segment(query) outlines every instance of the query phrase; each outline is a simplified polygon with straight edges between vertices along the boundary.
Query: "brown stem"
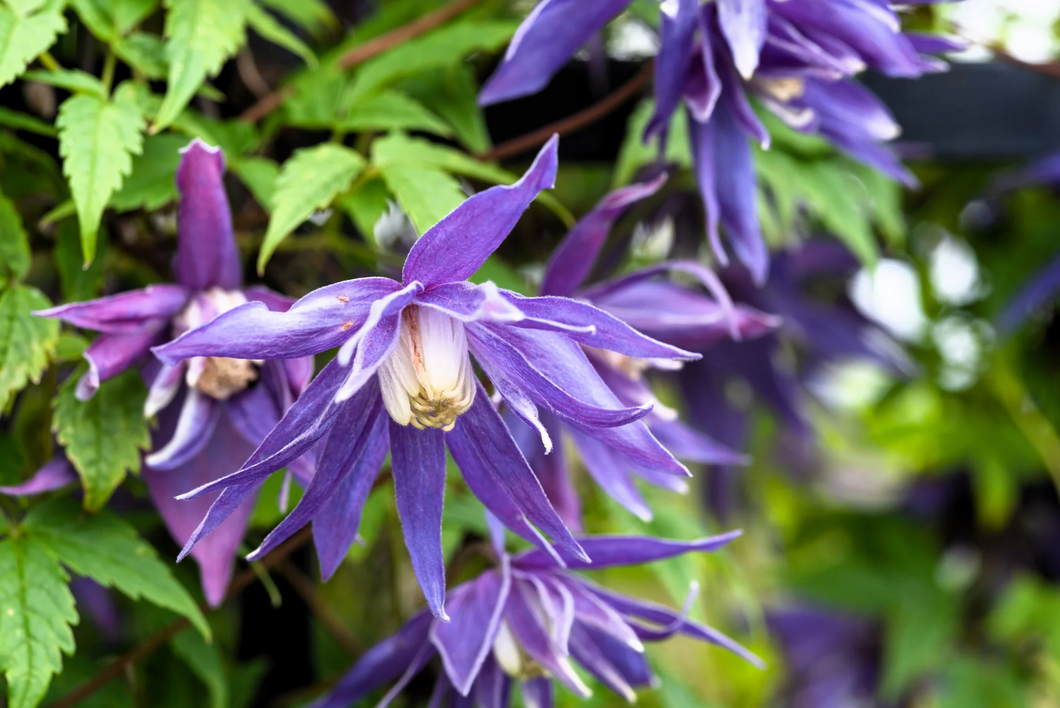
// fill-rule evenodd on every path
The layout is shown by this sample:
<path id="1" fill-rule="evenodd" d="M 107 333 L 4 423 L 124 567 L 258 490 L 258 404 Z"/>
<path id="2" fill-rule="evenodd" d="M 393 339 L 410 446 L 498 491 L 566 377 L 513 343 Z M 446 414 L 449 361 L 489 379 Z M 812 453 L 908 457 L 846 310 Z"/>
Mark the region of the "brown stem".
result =
<path id="1" fill-rule="evenodd" d="M 125 670 L 148 656 L 179 633 L 191 625 L 187 618 L 181 617 L 149 637 L 136 647 L 116 660 L 88 681 L 51 704 L 47 708 L 71 708 L 96 692 L 112 680 L 123 674 Z M 307 526 L 269 554 L 262 562 L 264 568 L 272 568 L 286 560 L 289 556 L 311 539 L 311 527 Z M 230 585 L 225 601 L 233 598 L 257 580 L 257 575 L 253 569 L 247 569 L 238 575 Z M 210 609 L 204 605 L 200 608 L 204 610 Z"/>
<path id="2" fill-rule="evenodd" d="M 520 137 L 504 142 L 488 151 L 477 155 L 478 159 L 485 161 L 503 159 L 524 153 L 545 143 L 554 134 L 564 135 L 574 132 L 599 120 L 616 109 L 636 94 L 639 90 L 650 82 L 653 70 L 651 62 L 631 79 L 600 101 L 579 112 Z"/>
<path id="3" fill-rule="evenodd" d="M 425 15 L 405 25 L 352 48 L 340 57 L 339 64 L 343 69 L 348 69 L 377 55 L 416 37 L 443 24 L 476 4 L 482 0 L 456 0 L 451 3 Z M 253 123 L 263 118 L 277 108 L 293 94 L 291 87 L 287 86 L 276 90 L 265 96 L 241 114 L 240 120 Z"/>
<path id="4" fill-rule="evenodd" d="M 322 600 L 312 580 L 290 562 L 284 562 L 280 567 L 281 572 L 290 584 L 303 600 L 324 628 L 350 657 L 358 657 L 363 651 L 363 646 L 349 629 L 328 605 Z"/>

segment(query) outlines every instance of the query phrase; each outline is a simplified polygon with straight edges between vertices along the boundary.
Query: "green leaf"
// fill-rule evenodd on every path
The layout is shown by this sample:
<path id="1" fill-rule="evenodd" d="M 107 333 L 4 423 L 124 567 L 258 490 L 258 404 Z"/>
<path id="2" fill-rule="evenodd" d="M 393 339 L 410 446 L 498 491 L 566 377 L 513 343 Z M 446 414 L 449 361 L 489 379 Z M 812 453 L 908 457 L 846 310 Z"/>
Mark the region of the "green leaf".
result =
<path id="1" fill-rule="evenodd" d="M 152 127 L 154 133 L 172 124 L 207 76 L 215 76 L 228 58 L 234 54 L 245 41 L 245 29 L 247 0 L 166 0 L 167 13 L 165 27 L 168 80 L 167 92 Z"/>
<path id="2" fill-rule="evenodd" d="M 27 114 L 0 107 L 0 126 L 4 126 L 33 133 L 52 138 L 57 137 L 58 132 L 53 126 Z"/>
<path id="3" fill-rule="evenodd" d="M 62 220 L 56 230 L 56 245 L 54 251 L 55 264 L 59 273 L 64 301 L 71 302 L 85 301 L 97 297 L 102 287 L 105 258 L 108 248 L 107 238 L 100 239 L 97 257 L 87 269 L 83 267 L 84 261 L 76 222 L 72 220 Z"/>
<path id="4" fill-rule="evenodd" d="M 479 88 L 470 67 L 460 64 L 413 77 L 401 83 L 400 87 L 448 122 L 455 130 L 457 137 L 466 148 L 475 153 L 482 153 L 488 150 L 491 144 L 483 113 L 477 102 Z"/>
<path id="5" fill-rule="evenodd" d="M 377 178 L 364 182 L 358 189 L 340 197 L 337 202 L 348 215 L 367 240 L 374 236 L 374 227 L 380 217 L 387 212 L 389 204 L 393 197 L 382 180 Z"/>
<path id="6" fill-rule="evenodd" d="M 316 66 L 318 62 L 314 52 L 296 35 L 279 22 L 266 11 L 251 2 L 244 5 L 246 12 L 246 21 L 250 28 L 263 38 L 270 42 L 286 49 L 302 59 L 308 66 Z"/>
<path id="7" fill-rule="evenodd" d="M 59 335 L 58 321 L 32 315 L 34 311 L 50 308 L 51 303 L 45 295 L 35 288 L 18 284 L 0 293 L 0 410 L 12 394 L 18 392 L 31 381 L 36 383 L 47 366 L 55 348 Z"/>
<path id="8" fill-rule="evenodd" d="M 422 234 L 465 200 L 466 196 L 457 180 L 443 170 L 431 167 L 399 164 L 379 165 L 379 170 L 387 186 L 414 224 L 418 232 Z"/>
<path id="9" fill-rule="evenodd" d="M 139 32 L 134 32 L 116 42 L 113 46 L 114 52 L 126 63 L 149 79 L 163 79 L 167 73 L 167 64 L 164 43 L 157 35 Z"/>
<path id="10" fill-rule="evenodd" d="M 28 238 L 14 204 L 0 192 L 0 287 L 9 282 L 21 280 L 28 272 L 31 260 L 31 255 Z"/>
<path id="11" fill-rule="evenodd" d="M 119 212 L 137 209 L 155 210 L 177 198 L 175 180 L 176 173 L 181 157 L 179 150 L 188 145 L 188 139 L 184 136 L 173 134 L 151 135 L 145 140 L 142 153 L 134 159 L 131 173 L 125 180 L 120 190 L 111 197 L 110 206 Z"/>
<path id="12" fill-rule="evenodd" d="M 327 143 L 310 148 L 299 150 L 284 164 L 276 181 L 272 202 L 272 216 L 259 254 L 258 269 L 260 273 L 280 242 L 315 211 L 327 207 L 338 194 L 348 189 L 354 180 L 364 169 L 365 161 L 358 153 L 340 145 Z"/>
<path id="13" fill-rule="evenodd" d="M 29 62 L 50 48 L 59 34 L 67 29 L 63 11 L 65 0 L 49 0 L 43 3 L 35 2 L 31 4 L 0 3 L 0 87 L 8 84 L 24 71 Z"/>
<path id="14" fill-rule="evenodd" d="M 229 704 L 229 693 L 224 661 L 219 649 L 215 643 L 207 643 L 200 634 L 196 634 L 189 629 L 180 633 L 169 642 L 174 652 L 205 685 L 210 695 L 210 708 L 226 708 Z"/>
<path id="15" fill-rule="evenodd" d="M 346 118 L 340 120 L 338 124 L 340 128 L 353 132 L 365 131 L 416 130 L 427 132 L 442 136 L 449 136 L 453 134 L 453 129 L 419 102 L 398 91 L 385 91 L 354 106 Z"/>
<path id="16" fill-rule="evenodd" d="M 103 83 L 94 76 L 83 71 L 62 69 L 51 71 L 27 71 L 20 77 L 26 80 L 35 81 L 64 89 L 73 93 L 87 93 L 106 101 L 108 92 Z"/>
<path id="17" fill-rule="evenodd" d="M 280 168 L 275 162 L 267 158 L 259 157 L 244 157 L 232 161 L 230 166 L 232 170 L 249 190 L 259 204 L 267 211 L 271 210 L 275 182 L 280 173 Z"/>
<path id="18" fill-rule="evenodd" d="M 630 183 L 639 168 L 656 160 L 658 156 L 658 137 L 645 144 L 642 138 L 644 130 L 654 111 L 654 100 L 646 99 L 639 104 L 628 121 L 626 134 L 615 166 L 613 184 L 616 187 Z M 668 129 L 668 139 L 665 160 L 686 167 L 691 167 L 691 157 L 689 146 L 687 119 L 684 111 L 675 111 Z"/>
<path id="19" fill-rule="evenodd" d="M 103 41 L 113 44 L 144 19 L 154 12 L 158 5 L 158 0 L 69 0 L 81 20 L 96 37 Z"/>
<path id="20" fill-rule="evenodd" d="M 82 358 L 84 352 L 89 345 L 89 341 L 81 335 L 70 332 L 62 332 L 57 343 L 54 356 L 55 361 L 59 363 L 71 363 L 76 362 Z"/>
<path id="21" fill-rule="evenodd" d="M 133 89 L 126 83 L 119 87 L 110 102 L 88 94 L 73 95 L 62 103 L 57 121 L 60 132 L 60 153 L 64 160 L 63 166 L 77 210 L 86 265 L 90 264 L 95 254 L 97 235 L 103 212 L 112 194 L 119 189 L 132 168 L 132 156 L 142 151 L 144 122 Z"/>
<path id="22" fill-rule="evenodd" d="M 292 81 L 293 96 L 282 106 L 286 124 L 299 127 L 329 129 L 337 127 L 337 121 L 348 80 L 341 68 L 334 64 L 323 64 L 313 70 L 302 73 Z"/>
<path id="23" fill-rule="evenodd" d="M 54 158 L 47 152 L 16 137 L 5 131 L 0 131 L 0 188 L 8 198 L 16 201 L 29 196 L 39 197 L 40 192 L 47 193 L 57 200 L 65 198 L 67 190 L 66 183 Z"/>
<path id="24" fill-rule="evenodd" d="M 102 585 L 116 588 L 134 600 L 142 598 L 154 604 L 187 617 L 205 637 L 210 637 L 210 628 L 192 597 L 172 574 L 170 564 L 162 561 L 153 547 L 142 539 L 131 525 L 106 510 L 92 516 L 85 516 L 76 502 L 67 498 L 57 498 L 33 508 L 21 525 L 24 532 L 44 546 L 46 550 L 78 575 L 90 577 Z"/>
<path id="25" fill-rule="evenodd" d="M 46 694 L 52 675 L 62 671 L 62 653 L 72 654 L 75 647 L 71 626 L 79 621 L 73 597 L 67 585 L 67 575 L 39 544 L 32 539 L 10 538 L 0 542 L 0 665 L 7 677 L 9 708 L 35 708 Z"/>
<path id="26" fill-rule="evenodd" d="M 278 12 L 313 35 L 317 35 L 326 28 L 338 29 L 341 25 L 329 6 L 321 0 L 262 0 L 262 4 Z"/>
<path id="27" fill-rule="evenodd" d="M 88 401 L 78 401 L 75 395 L 77 381 L 83 370 L 79 370 L 63 384 L 54 402 L 53 428 L 68 457 L 78 472 L 85 490 L 84 505 L 88 511 L 101 509 L 129 471 L 136 473 L 140 470 L 141 452 L 150 447 L 150 435 L 143 411 L 147 391 L 137 371 L 131 370 L 103 383 L 95 395 Z"/>

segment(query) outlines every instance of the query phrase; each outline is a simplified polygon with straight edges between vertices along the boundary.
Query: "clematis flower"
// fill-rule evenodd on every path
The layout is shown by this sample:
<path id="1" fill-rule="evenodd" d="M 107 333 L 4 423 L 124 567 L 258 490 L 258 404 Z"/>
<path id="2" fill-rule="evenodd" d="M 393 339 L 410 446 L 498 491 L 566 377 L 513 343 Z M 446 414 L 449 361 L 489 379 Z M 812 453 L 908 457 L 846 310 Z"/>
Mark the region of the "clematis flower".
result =
<path id="1" fill-rule="evenodd" d="M 569 233 L 549 259 L 540 291 L 546 296 L 571 297 L 598 307 L 648 336 L 686 349 L 703 350 L 722 339 L 755 337 L 779 324 L 775 318 L 748 307 L 734 305 L 721 282 L 711 271 L 691 261 L 671 261 L 582 288 L 614 222 L 630 205 L 656 192 L 666 180 L 665 174 L 652 181 L 621 188 L 605 196 Z M 645 359 L 588 347 L 584 349 L 595 370 L 625 406 L 653 405 L 652 411 L 644 420 L 652 434 L 678 459 L 706 464 L 742 464 L 746 457 L 678 420 L 677 412 L 659 403 L 644 377 L 649 369 L 673 370 L 682 364 L 671 360 Z M 682 494 L 689 488 L 682 478 L 661 474 L 554 417 L 542 416 L 541 420 L 553 441 L 570 440 L 589 474 L 600 487 L 625 508 L 647 522 L 653 516 L 634 480 L 638 479 Z M 533 430 L 512 415 L 508 424 L 552 502 L 569 526 L 581 529 L 580 501 L 572 486 L 564 454 L 545 455 L 534 438 Z M 691 276 L 711 294 L 657 278 L 671 271 Z"/>
<path id="2" fill-rule="evenodd" d="M 905 183 L 915 181 L 882 143 L 897 136 L 900 128 L 880 101 L 850 78 L 869 67 L 889 76 L 916 77 L 926 72 L 944 70 L 945 64 L 924 54 L 954 50 L 961 45 L 943 38 L 903 33 L 892 2 L 855 2 L 851 0 L 719 0 L 701 5 L 700 0 L 662 0 L 659 25 L 660 50 L 655 65 L 656 106 L 644 138 L 663 134 L 682 98 L 690 119 L 691 151 L 706 213 L 708 240 L 722 265 L 730 262 L 717 227 L 722 224 L 735 257 L 750 270 L 757 284 L 765 281 L 769 258 L 757 215 L 757 185 L 749 139 L 768 149 L 770 136 L 747 98 L 752 96 L 795 129 L 821 135 L 841 151 Z M 630 4 L 630 0 L 542 0 L 518 29 L 500 66 L 484 86 L 479 99 L 483 106 L 538 92 L 579 47 Z"/>
<path id="3" fill-rule="evenodd" d="M 242 268 L 233 232 L 230 210 L 222 179 L 225 166 L 221 151 L 196 139 L 184 149 L 176 180 L 181 199 L 178 214 L 178 248 L 174 265 L 177 284 L 162 284 L 86 302 L 68 304 L 37 313 L 102 333 L 83 353 L 89 367 L 76 386 L 76 396 L 88 400 L 106 380 L 149 358 L 150 349 L 198 326 L 222 312 L 250 301 L 271 311 L 284 311 L 293 301 L 263 287 L 241 288 Z M 153 451 L 145 457 L 143 473 L 150 495 L 174 538 L 183 545 L 213 500 L 210 496 L 189 504 L 175 503 L 174 495 L 217 479 L 237 469 L 306 386 L 314 368 L 311 356 L 273 362 L 213 357 L 197 357 L 178 364 L 161 366 L 151 360 L 142 369 L 150 388 L 143 415 L 158 418 L 159 425 L 153 434 Z M 204 594 L 212 605 L 222 602 L 233 570 L 233 562 L 254 503 L 248 495 L 227 523 L 193 554 L 201 569 Z M 299 460 L 293 468 L 305 482 L 310 474 L 307 460 Z"/>
<path id="4" fill-rule="evenodd" d="M 698 355 L 655 341 L 589 304 L 561 297 L 524 297 L 489 284 L 476 285 L 466 282 L 501 243 L 536 196 L 553 183 L 557 167 L 557 138 L 552 138 L 517 184 L 491 188 L 468 199 L 421 237 L 409 252 L 400 282 L 380 277 L 344 281 L 313 291 L 282 313 L 256 303 L 243 304 L 154 351 L 167 364 L 198 356 L 268 359 L 309 355 L 338 347 L 338 352 L 239 471 L 191 491 L 183 499 L 221 490 L 220 496 L 185 548 L 190 550 L 267 477 L 323 439 L 317 471 L 299 505 L 249 557 L 260 557 L 311 520 L 325 578 L 333 573 L 356 536 L 362 506 L 389 449 L 397 504 L 413 566 L 432 613 L 444 619 L 445 578 L 441 542 L 447 447 L 471 490 L 509 529 L 561 558 L 542 534 L 547 534 L 571 558 L 584 561 L 587 555 L 559 518 L 478 380 L 471 363 L 472 355 L 510 409 L 539 433 L 545 451 L 553 444 L 539 417 L 539 407 L 662 474 L 687 476 L 689 471 L 653 438 L 642 420 L 652 406 L 624 407 L 598 376 L 581 349 L 583 345 L 636 357 L 694 359 Z"/>
<path id="5" fill-rule="evenodd" d="M 568 571 L 643 564 L 692 552 L 710 552 L 722 547 L 739 535 L 739 531 L 688 542 L 631 536 L 581 538 L 582 547 L 594 558 L 592 566 L 577 563 L 564 570 L 550 556 L 536 549 L 510 557 L 499 550 L 497 566 L 453 590 L 450 603 L 451 623 L 440 623 L 424 610 L 412 618 L 395 634 L 370 649 L 339 682 L 335 689 L 312 708 L 344 708 L 391 681 L 397 681 L 378 705 L 386 707 L 437 654 L 442 664 L 430 705 L 476 705 L 485 708 L 500 708 L 509 705 L 512 686 L 518 682 L 525 705 L 542 708 L 553 705 L 554 681 L 585 699 L 592 693 L 572 667 L 572 659 L 611 690 L 632 704 L 636 699 L 635 688 L 659 685 L 644 655 L 644 642 L 659 642 L 678 634 L 729 649 L 759 667 L 760 660 L 727 636 L 686 616 L 696 591 L 694 587 L 682 611 L 616 593 Z"/>

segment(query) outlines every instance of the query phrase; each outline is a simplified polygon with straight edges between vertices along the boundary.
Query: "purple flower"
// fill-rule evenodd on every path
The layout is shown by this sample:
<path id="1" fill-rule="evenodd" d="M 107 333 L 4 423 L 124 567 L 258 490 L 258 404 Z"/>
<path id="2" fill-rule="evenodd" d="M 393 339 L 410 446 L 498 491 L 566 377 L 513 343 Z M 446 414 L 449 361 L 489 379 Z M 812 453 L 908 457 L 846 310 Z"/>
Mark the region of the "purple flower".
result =
<path id="1" fill-rule="evenodd" d="M 722 339 L 758 336 L 779 324 L 774 318 L 748 307 L 734 305 L 722 284 L 713 273 L 695 262 L 672 261 L 582 288 L 613 223 L 629 205 L 656 192 L 666 179 L 665 174 L 656 180 L 619 189 L 604 197 L 569 233 L 553 254 L 545 271 L 541 290 L 544 296 L 572 297 L 595 306 L 652 338 L 688 349 L 703 350 Z M 741 464 L 745 457 L 679 421 L 676 412 L 658 403 L 643 375 L 651 368 L 670 370 L 680 367 L 680 361 L 634 358 L 621 353 L 585 347 L 586 355 L 596 371 L 625 406 L 654 406 L 644 420 L 652 434 L 678 459 L 707 464 Z M 688 490 L 684 479 L 659 473 L 625 451 L 617 450 L 550 415 L 541 420 L 553 441 L 569 440 L 574 445 L 590 476 L 615 500 L 644 520 L 650 520 L 652 514 L 636 485 L 635 478 L 682 493 Z M 511 417 L 509 424 L 517 441 L 561 516 L 572 527 L 581 528 L 580 502 L 571 484 L 564 454 L 544 455 L 530 427 Z M 700 282 L 711 294 L 656 278 L 668 272 L 680 272 Z"/>
<path id="2" fill-rule="evenodd" d="M 895 138 L 900 129 L 880 100 L 849 78 L 869 67 L 890 76 L 912 77 L 946 68 L 944 64 L 921 53 L 951 50 L 959 45 L 944 39 L 902 33 L 898 16 L 888 0 L 719 0 L 701 5 L 700 0 L 663 0 L 660 6 L 660 51 L 655 64 L 656 107 L 644 137 L 664 134 L 672 114 L 683 98 L 690 120 L 691 149 L 707 219 L 707 237 L 721 264 L 728 265 L 728 256 L 719 236 L 719 222 L 737 259 L 749 269 L 757 283 L 765 282 L 769 258 L 759 224 L 756 176 L 748 137 L 768 148 L 770 137 L 748 100 L 749 94 L 797 130 L 821 135 L 843 152 L 905 183 L 914 181 L 893 154 L 879 143 Z M 479 103 L 487 105 L 538 92 L 579 47 L 628 5 L 631 0 L 542 0 L 519 28 L 499 68 L 484 86 Z"/>
<path id="3" fill-rule="evenodd" d="M 472 354 L 510 409 L 538 432 L 547 451 L 553 446 L 539 415 L 539 407 L 607 445 L 636 457 L 661 474 L 688 476 L 687 470 L 654 439 L 642 420 L 652 406 L 624 407 L 593 369 L 582 350 L 583 345 L 644 358 L 698 358 L 693 354 L 653 340 L 587 303 L 560 297 L 523 297 L 490 284 L 474 285 L 466 281 L 501 243 L 539 192 L 553 184 L 557 166 L 557 138 L 552 138 L 527 172 L 515 185 L 495 187 L 471 197 L 423 235 L 407 255 L 401 282 L 379 277 L 345 281 L 313 291 L 282 313 L 253 302 L 240 306 L 155 351 L 167 364 L 197 356 L 270 359 L 310 355 L 336 347 L 340 350 L 238 472 L 195 489 L 183 499 L 223 490 L 185 549 L 204 537 L 268 476 L 322 440 L 319 465 L 302 501 L 249 558 L 259 558 L 311 520 L 325 578 L 332 574 L 356 536 L 362 505 L 389 449 L 398 509 L 413 566 L 432 612 L 444 619 L 445 576 L 440 540 L 448 447 L 466 482 L 483 504 L 517 534 L 555 554 L 543 531 L 571 557 L 584 561 L 587 555 L 559 518 L 475 375 L 468 354 Z"/>
<path id="4" fill-rule="evenodd" d="M 273 312 L 287 310 L 292 301 L 263 287 L 241 288 L 242 268 L 233 232 L 230 210 L 223 183 L 224 161 L 221 151 L 196 140 L 185 148 L 176 179 L 181 198 L 178 216 L 178 249 L 174 265 L 177 284 L 157 285 L 91 301 L 63 305 L 36 314 L 62 319 L 79 327 L 102 332 L 84 354 L 90 368 L 77 383 L 76 396 L 83 401 L 93 396 L 102 382 L 141 362 L 153 347 L 211 320 L 214 316 L 250 301 Z M 172 365 L 146 364 L 143 371 L 150 384 L 144 417 L 159 417 L 152 452 L 146 456 L 143 474 L 152 498 L 176 541 L 185 543 L 214 499 L 204 498 L 190 504 L 175 503 L 174 495 L 210 482 L 239 468 L 308 383 L 313 368 L 311 356 L 280 362 L 266 362 L 232 358 L 198 357 Z M 220 531 L 193 553 L 201 568 L 204 593 L 211 604 L 221 603 L 254 501 L 248 497 Z M 294 468 L 306 480 L 310 472 L 302 460 Z"/>
<path id="5" fill-rule="evenodd" d="M 657 681 L 644 655 L 644 642 L 662 641 L 678 634 L 727 648 L 760 667 L 761 660 L 721 633 L 686 617 L 693 593 L 682 612 L 613 592 L 568 571 L 642 564 L 688 553 L 718 550 L 740 534 L 734 532 L 688 543 L 644 537 L 588 537 L 580 540 L 594 563 L 573 563 L 567 570 L 558 566 L 553 558 L 536 549 L 511 557 L 501 552 L 497 567 L 452 590 L 449 606 L 452 621 L 443 624 L 424 611 L 413 617 L 395 634 L 370 649 L 315 708 L 347 707 L 388 682 L 397 681 L 378 706 L 387 706 L 436 654 L 442 665 L 430 705 L 477 705 L 483 708 L 499 708 L 509 705 L 511 686 L 518 682 L 526 706 L 544 707 L 553 705 L 553 679 L 583 698 L 591 692 L 572 667 L 572 659 L 615 693 L 632 703 L 636 699 L 635 688 L 655 685 Z"/>

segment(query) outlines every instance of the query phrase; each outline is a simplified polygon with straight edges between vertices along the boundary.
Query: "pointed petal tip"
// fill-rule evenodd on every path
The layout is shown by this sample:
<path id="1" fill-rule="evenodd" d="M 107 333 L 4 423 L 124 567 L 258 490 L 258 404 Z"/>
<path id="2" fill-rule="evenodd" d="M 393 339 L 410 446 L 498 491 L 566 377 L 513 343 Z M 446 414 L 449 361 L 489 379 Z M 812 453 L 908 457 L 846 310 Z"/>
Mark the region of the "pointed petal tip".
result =
<path id="1" fill-rule="evenodd" d="M 218 146 L 212 146 L 199 137 L 196 137 L 185 146 L 179 149 L 178 152 L 183 155 L 195 149 L 201 149 L 211 154 L 217 154 L 222 152 L 222 148 Z"/>

